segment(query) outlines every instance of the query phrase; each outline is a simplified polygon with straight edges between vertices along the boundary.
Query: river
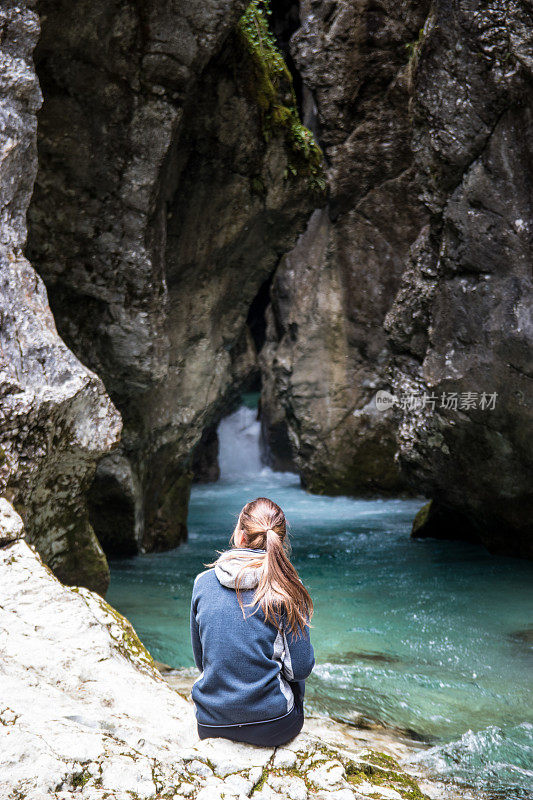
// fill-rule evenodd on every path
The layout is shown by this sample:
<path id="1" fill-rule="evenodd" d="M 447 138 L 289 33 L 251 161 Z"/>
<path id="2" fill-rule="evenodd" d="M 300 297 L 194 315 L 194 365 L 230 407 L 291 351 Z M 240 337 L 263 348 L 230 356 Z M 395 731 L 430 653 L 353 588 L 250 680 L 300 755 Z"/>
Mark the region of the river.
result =
<path id="1" fill-rule="evenodd" d="M 359 499 L 310 495 L 301 488 L 296 474 L 274 472 L 261 464 L 259 453 L 259 426 L 253 409 L 244 405 L 219 425 L 221 479 L 216 483 L 195 486 L 191 494 L 188 542 L 171 552 L 146 554 L 111 561 L 111 585 L 106 599 L 129 619 L 154 657 L 175 667 L 193 667 L 189 636 L 189 605 L 193 579 L 226 545 L 242 505 L 257 496 L 269 496 L 283 508 L 289 522 L 294 562 L 315 603 L 312 633 L 317 665 L 307 685 L 307 708 L 349 722 L 364 716 L 406 730 L 432 744 L 417 757 L 438 777 L 480 789 L 501 800 L 533 799 L 533 564 L 516 559 L 492 556 L 482 547 L 461 542 L 409 539 L 411 521 L 425 499 Z"/>

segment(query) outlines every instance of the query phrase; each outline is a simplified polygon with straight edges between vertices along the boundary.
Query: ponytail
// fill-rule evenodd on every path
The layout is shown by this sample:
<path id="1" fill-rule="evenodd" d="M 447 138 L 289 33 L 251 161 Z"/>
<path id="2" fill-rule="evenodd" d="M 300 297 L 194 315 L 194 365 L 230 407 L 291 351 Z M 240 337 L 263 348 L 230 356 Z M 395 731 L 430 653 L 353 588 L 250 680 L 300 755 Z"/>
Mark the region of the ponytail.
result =
<path id="1" fill-rule="evenodd" d="M 241 609 L 245 615 L 240 589 L 240 584 L 245 570 L 250 567 L 262 566 L 261 576 L 251 604 L 260 606 L 266 620 L 280 629 L 284 626 L 298 638 L 309 625 L 313 612 L 313 603 L 289 557 L 290 547 L 286 533 L 286 522 L 284 514 L 279 506 L 267 498 L 258 498 L 246 505 L 241 511 L 237 525 L 230 539 L 235 546 L 236 535 L 239 531 L 244 537 L 248 548 L 265 550 L 264 554 L 242 553 L 243 565 L 237 576 L 236 583 L 237 596 Z"/>

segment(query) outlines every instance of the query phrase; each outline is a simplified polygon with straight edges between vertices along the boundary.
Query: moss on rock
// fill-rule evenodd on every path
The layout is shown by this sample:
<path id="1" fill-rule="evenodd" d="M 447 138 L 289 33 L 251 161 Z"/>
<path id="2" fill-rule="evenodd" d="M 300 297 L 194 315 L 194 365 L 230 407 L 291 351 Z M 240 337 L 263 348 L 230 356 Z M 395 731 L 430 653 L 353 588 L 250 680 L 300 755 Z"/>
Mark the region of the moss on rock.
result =
<path id="1" fill-rule="evenodd" d="M 88 593 L 84 587 L 72 587 L 72 591 L 81 595 L 89 607 L 92 601 L 98 605 L 104 616 L 103 620 L 119 652 L 138 667 L 147 668 L 159 675 L 154 659 L 139 638 L 131 622 L 96 593 Z"/>
<path id="2" fill-rule="evenodd" d="M 73 788 L 83 788 L 85 785 L 91 779 L 91 775 L 88 771 L 84 770 L 79 772 L 71 774 L 70 780 Z"/>
<path id="3" fill-rule="evenodd" d="M 422 507 L 417 513 L 414 518 L 412 525 L 412 533 L 413 539 L 423 535 L 423 531 L 428 521 L 428 519 L 431 509 L 432 501 L 430 501 Z"/>
<path id="4" fill-rule="evenodd" d="M 326 186 L 323 164 L 323 155 L 312 134 L 301 122 L 291 75 L 269 27 L 268 18 L 271 12 L 268 0 L 252 0 L 239 22 L 237 41 L 239 46 L 240 66 L 248 93 L 261 110 L 263 137 L 268 142 L 273 135 L 283 133 L 289 154 L 286 179 L 308 176 L 310 189 L 323 194 Z"/>
<path id="5" fill-rule="evenodd" d="M 347 778 L 348 782 L 355 785 L 364 782 L 368 782 L 376 786 L 377 792 L 376 797 L 380 796 L 379 787 L 391 788 L 398 792 L 404 800 L 430 800 L 420 789 L 415 779 L 404 772 L 394 758 L 384 753 L 377 751 L 371 751 L 364 756 L 365 760 L 359 763 L 351 762 L 346 766 Z"/>

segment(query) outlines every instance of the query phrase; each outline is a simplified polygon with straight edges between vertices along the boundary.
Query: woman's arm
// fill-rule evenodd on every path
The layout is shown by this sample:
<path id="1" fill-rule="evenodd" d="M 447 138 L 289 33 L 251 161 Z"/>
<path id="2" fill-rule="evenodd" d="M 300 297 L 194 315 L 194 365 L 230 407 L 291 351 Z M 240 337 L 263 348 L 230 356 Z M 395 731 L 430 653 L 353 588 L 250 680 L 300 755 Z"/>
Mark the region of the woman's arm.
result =
<path id="1" fill-rule="evenodd" d="M 309 629 L 307 626 L 297 638 L 291 631 L 284 633 L 285 651 L 283 662 L 283 671 L 288 680 L 301 681 L 306 679 L 311 673 L 315 663 L 314 652 L 310 639 Z"/>
<path id="2" fill-rule="evenodd" d="M 203 662 L 201 640 L 200 640 L 198 623 L 196 617 L 194 595 L 191 601 L 190 621 L 191 640 L 194 658 L 197 667 L 201 672 L 203 669 Z"/>

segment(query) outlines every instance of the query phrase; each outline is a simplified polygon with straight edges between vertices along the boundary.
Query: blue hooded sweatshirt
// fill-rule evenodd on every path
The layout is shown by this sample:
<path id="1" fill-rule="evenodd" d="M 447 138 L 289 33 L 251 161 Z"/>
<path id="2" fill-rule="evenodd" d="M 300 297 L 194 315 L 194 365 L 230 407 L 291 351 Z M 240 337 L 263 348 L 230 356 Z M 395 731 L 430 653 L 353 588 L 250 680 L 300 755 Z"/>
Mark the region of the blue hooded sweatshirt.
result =
<path id="1" fill-rule="evenodd" d="M 262 570 L 249 568 L 243 574 L 244 578 L 241 582 L 241 597 L 246 615 L 244 619 L 235 590 L 235 580 L 243 565 L 242 560 L 228 558 L 195 577 L 191 605 L 191 641 L 196 664 L 201 674 L 192 687 L 192 697 L 195 704 L 197 721 L 202 725 L 219 726 L 268 721 L 288 715 L 293 710 L 294 700 L 291 682 L 304 681 L 312 671 L 315 661 L 308 628 L 298 638 L 284 627 L 280 632 L 272 623 L 266 621 L 260 605 L 246 606 L 251 603 Z M 235 550 L 256 553 L 265 553 L 263 549 L 235 548 Z"/>

